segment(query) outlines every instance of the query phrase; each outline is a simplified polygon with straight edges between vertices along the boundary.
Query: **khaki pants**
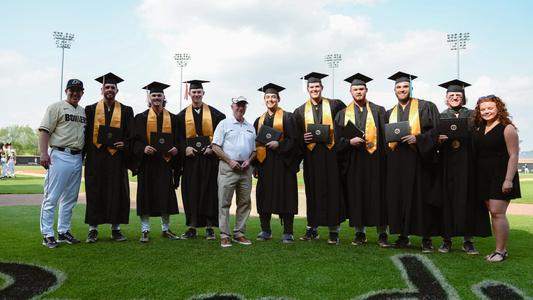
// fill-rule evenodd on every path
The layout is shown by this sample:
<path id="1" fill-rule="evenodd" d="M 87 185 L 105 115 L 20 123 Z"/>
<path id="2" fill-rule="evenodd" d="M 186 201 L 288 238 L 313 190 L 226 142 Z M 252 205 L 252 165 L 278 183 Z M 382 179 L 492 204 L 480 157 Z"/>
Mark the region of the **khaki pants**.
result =
<path id="1" fill-rule="evenodd" d="M 246 222 L 249 216 L 251 209 L 252 170 L 252 166 L 244 171 L 233 171 L 227 163 L 220 161 L 219 165 L 218 180 L 219 215 L 219 225 L 221 238 L 230 237 L 229 218 L 230 218 L 229 211 L 234 193 L 236 191 L 236 203 L 237 205 L 235 226 L 233 232 L 233 236 L 236 237 L 244 236 L 246 228 Z"/>

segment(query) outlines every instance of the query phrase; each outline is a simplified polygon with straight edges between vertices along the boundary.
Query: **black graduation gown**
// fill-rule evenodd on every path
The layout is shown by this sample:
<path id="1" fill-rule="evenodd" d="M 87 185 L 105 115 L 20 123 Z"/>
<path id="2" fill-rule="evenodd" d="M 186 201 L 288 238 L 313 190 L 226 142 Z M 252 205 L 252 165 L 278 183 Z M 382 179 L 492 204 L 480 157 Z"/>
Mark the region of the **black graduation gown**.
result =
<path id="1" fill-rule="evenodd" d="M 297 134 L 296 125 L 292 113 L 283 111 L 283 123 L 284 139 L 279 142 L 279 147 L 273 151 L 266 146 L 266 158 L 262 163 L 258 161 L 254 162 L 258 175 L 258 179 L 256 187 L 256 197 L 258 214 L 298 214 L 298 198 L 297 173 L 299 170 L 299 162 L 297 150 L 295 148 L 297 141 Z M 267 115 L 264 120 L 263 125 L 273 127 L 274 114 L 271 118 Z M 258 131 L 259 117 L 253 123 L 257 133 Z"/>
<path id="2" fill-rule="evenodd" d="M 124 141 L 125 145 L 123 149 L 118 151 L 113 156 L 108 152 L 107 147 L 102 146 L 98 149 L 93 143 L 93 127 L 97 103 L 85 107 L 85 111 L 87 119 L 87 125 L 85 131 L 85 145 L 84 152 L 86 153 L 84 174 L 86 191 L 86 206 L 85 223 L 90 225 L 107 224 L 126 224 L 129 222 L 130 196 L 128 172 L 127 173 L 128 163 L 131 158 L 132 141 L 134 128 L 132 108 L 121 103 L 121 127 L 123 131 Z M 108 127 L 114 110 L 113 106 L 109 111 L 105 109 L 105 122 Z"/>
<path id="3" fill-rule="evenodd" d="M 491 235 L 491 226 L 488 211 L 485 205 L 482 201 L 476 201 L 475 192 L 475 178 L 473 152 L 471 136 L 452 140 L 446 141 L 439 146 L 439 152 L 440 178 L 442 201 L 443 236 L 447 238 L 455 236 L 478 236 L 485 237 Z M 451 109 L 447 109 L 441 113 L 441 118 L 472 118 L 473 111 L 463 107 L 458 111 Z M 473 119 L 469 127 L 471 132 L 473 129 Z M 452 143 L 460 147 L 452 147 Z"/>
<path id="4" fill-rule="evenodd" d="M 182 199 L 186 217 L 186 226 L 205 227 L 209 219 L 211 226 L 218 226 L 218 186 L 217 181 L 219 160 L 216 154 L 204 155 L 198 152 L 194 157 L 185 157 L 185 149 L 187 146 L 185 124 L 185 120 L 186 108 L 177 115 L 178 133 L 183 171 L 182 169 L 181 189 Z M 210 106 L 209 107 L 212 116 L 213 132 L 220 122 L 227 117 L 224 114 Z M 197 134 L 203 136 L 202 125 L 203 109 L 201 109 L 200 114 L 196 113 L 193 108 L 193 115 Z"/>
<path id="5" fill-rule="evenodd" d="M 345 209 L 337 157 L 336 144 L 332 149 L 328 149 L 326 144 L 317 144 L 311 152 L 303 141 L 303 135 L 305 131 L 305 103 L 294 111 L 294 115 L 298 129 L 300 154 L 302 153 L 304 168 L 304 176 L 307 211 L 307 220 L 309 226 L 336 226 L 345 220 Z M 332 121 L 334 121 L 336 114 L 347 106 L 340 100 L 334 99 L 330 101 Z M 322 124 L 322 102 L 318 105 L 313 107 L 315 124 Z"/>
<path id="6" fill-rule="evenodd" d="M 377 150 L 372 154 L 368 153 L 365 146 L 355 147 L 350 145 L 350 141 L 343 136 L 346 109 L 339 112 L 335 119 L 336 146 L 338 150 L 339 156 L 341 175 L 343 182 L 347 210 L 350 226 L 372 226 L 387 225 L 387 208 L 385 194 L 385 175 L 386 167 L 384 131 L 385 113 L 385 109 L 371 102 L 369 103 L 376 126 L 377 132 Z M 359 115 L 357 105 L 356 108 L 356 123 L 357 127 L 364 131 L 368 112 L 365 107 L 363 112 Z"/>
<path id="7" fill-rule="evenodd" d="M 179 214 L 175 189 L 179 186 L 180 164 L 179 158 L 175 155 L 169 162 L 165 161 L 162 155 L 157 152 L 151 156 L 144 153 L 144 149 L 147 144 L 146 130 L 148 114 L 148 110 L 135 116 L 135 134 L 133 150 L 136 158 L 137 165 L 136 174 L 138 175 L 137 192 L 137 215 L 161 216 L 163 214 Z M 171 120 L 174 136 L 174 145 L 178 149 L 175 115 L 170 113 Z M 163 120 L 163 113 L 157 116 L 157 131 L 161 132 Z"/>
<path id="8" fill-rule="evenodd" d="M 442 231 L 440 224 L 440 207 L 441 201 L 438 189 L 437 180 L 436 151 L 438 134 L 439 112 L 434 103 L 419 99 L 419 114 L 421 134 L 416 136 L 416 144 L 399 143 L 393 152 L 387 145 L 387 156 L 386 193 L 388 209 L 388 217 L 390 233 L 394 234 L 428 236 L 440 235 Z M 399 121 L 408 121 L 411 101 L 402 113 L 401 105 L 398 110 Z M 385 120 L 388 124 L 393 109 L 387 111 Z"/>

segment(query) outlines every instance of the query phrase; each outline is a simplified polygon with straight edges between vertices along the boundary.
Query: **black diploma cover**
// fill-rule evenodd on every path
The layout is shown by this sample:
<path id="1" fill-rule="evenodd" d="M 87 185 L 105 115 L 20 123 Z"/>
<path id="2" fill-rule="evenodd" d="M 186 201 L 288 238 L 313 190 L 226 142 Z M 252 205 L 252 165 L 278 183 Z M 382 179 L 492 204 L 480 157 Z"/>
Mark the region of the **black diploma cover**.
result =
<path id="1" fill-rule="evenodd" d="M 102 125 L 100 125 L 98 130 L 98 134 L 97 143 L 103 145 L 107 147 L 113 147 L 116 142 L 119 142 L 123 140 L 123 133 L 122 128 L 118 128 Z"/>
<path id="2" fill-rule="evenodd" d="M 281 138 L 282 132 L 279 131 L 274 128 L 271 127 L 266 125 L 262 125 L 257 135 L 256 140 L 258 142 L 264 145 L 271 141 L 279 141 Z"/>
<path id="3" fill-rule="evenodd" d="M 391 123 L 385 124 L 385 134 L 386 142 L 397 142 L 401 141 L 401 138 L 410 134 L 410 129 L 409 122 L 407 121 L 401 121 L 403 122 Z"/>
<path id="4" fill-rule="evenodd" d="M 325 124 L 308 124 L 307 127 L 307 132 L 311 132 L 313 135 L 312 143 L 329 143 L 330 141 L 330 126 Z"/>

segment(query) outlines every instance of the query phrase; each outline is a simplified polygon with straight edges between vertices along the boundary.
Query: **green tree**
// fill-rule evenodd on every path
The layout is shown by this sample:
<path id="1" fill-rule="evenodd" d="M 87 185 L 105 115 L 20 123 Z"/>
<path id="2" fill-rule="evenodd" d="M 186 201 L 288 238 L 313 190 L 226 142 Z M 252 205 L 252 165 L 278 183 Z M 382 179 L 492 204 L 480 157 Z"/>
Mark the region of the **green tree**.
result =
<path id="1" fill-rule="evenodd" d="M 5 143 L 9 142 L 12 144 L 12 148 L 15 148 L 17 155 L 38 155 L 38 130 L 32 128 L 26 125 L 25 126 L 14 125 L 6 127 L 0 128 L 0 142 Z"/>

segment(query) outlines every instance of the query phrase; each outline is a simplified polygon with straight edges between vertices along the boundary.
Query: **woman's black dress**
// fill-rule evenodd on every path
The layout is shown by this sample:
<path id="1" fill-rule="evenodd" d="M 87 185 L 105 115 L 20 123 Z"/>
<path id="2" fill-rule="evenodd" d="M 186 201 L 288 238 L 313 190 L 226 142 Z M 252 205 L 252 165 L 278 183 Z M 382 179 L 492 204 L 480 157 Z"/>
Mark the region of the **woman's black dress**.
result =
<path id="1" fill-rule="evenodd" d="M 485 201 L 490 199 L 501 200 L 509 200 L 521 197 L 518 172 L 514 175 L 513 182 L 513 187 L 511 192 L 504 194 L 502 191 L 502 186 L 505 179 L 509 157 L 504 137 L 505 124 L 499 123 L 491 130 L 485 134 L 485 125 L 480 126 L 474 133 L 473 137 L 474 147 L 476 155 L 477 165 L 477 183 L 478 199 Z"/>

